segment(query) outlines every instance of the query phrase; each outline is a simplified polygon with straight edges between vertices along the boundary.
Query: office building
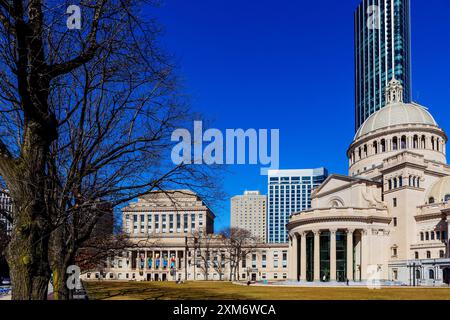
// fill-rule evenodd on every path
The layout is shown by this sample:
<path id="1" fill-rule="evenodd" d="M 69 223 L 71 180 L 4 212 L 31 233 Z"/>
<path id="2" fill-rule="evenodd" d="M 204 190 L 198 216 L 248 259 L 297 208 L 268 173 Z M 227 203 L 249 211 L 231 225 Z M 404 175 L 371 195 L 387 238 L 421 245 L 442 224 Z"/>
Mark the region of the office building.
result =
<path id="1" fill-rule="evenodd" d="M 319 186 L 327 178 L 328 174 L 327 169 L 322 168 L 316 169 L 290 170 L 269 170 L 268 177 L 267 229 L 267 237 L 268 243 L 287 243 L 287 238 L 286 225 L 289 221 L 290 215 L 294 213 L 309 209 L 311 206 L 311 193 L 313 189 Z"/>
<path id="2" fill-rule="evenodd" d="M 355 132 L 368 117 L 385 106 L 385 88 L 394 77 L 403 85 L 403 101 L 407 103 L 411 102 L 411 70 L 410 47 L 410 0 L 363 0 L 354 13 L 355 71 Z"/>
<path id="3" fill-rule="evenodd" d="M 238 195 L 231 198 L 231 227 L 240 228 L 250 231 L 253 237 L 264 243 L 266 240 L 266 195 L 261 195 L 259 191 L 245 191 L 243 195 Z"/>

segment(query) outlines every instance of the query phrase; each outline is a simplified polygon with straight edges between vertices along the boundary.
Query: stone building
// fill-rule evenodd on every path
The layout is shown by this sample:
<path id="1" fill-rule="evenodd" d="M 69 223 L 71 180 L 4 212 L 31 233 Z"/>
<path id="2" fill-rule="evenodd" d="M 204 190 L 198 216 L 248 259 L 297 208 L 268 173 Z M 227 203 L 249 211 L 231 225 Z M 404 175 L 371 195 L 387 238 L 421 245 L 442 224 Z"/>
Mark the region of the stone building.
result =
<path id="1" fill-rule="evenodd" d="M 175 190 L 162 192 L 152 192 L 131 203 L 122 210 L 123 226 L 124 232 L 128 234 L 133 245 L 128 249 L 118 253 L 107 261 L 106 266 L 103 270 L 94 270 L 83 274 L 83 279 L 130 280 L 140 281 L 215 280 L 236 280 L 269 281 L 286 280 L 288 275 L 287 265 L 288 259 L 288 244 L 272 245 L 250 241 L 238 249 L 231 246 L 228 240 L 219 234 L 214 234 L 214 214 L 194 192 L 187 190 Z M 241 255 L 236 259 L 236 251 Z"/>
<path id="2" fill-rule="evenodd" d="M 347 152 L 349 160 L 349 176 L 331 175 L 312 195 L 312 209 L 293 214 L 288 225 L 290 254 L 289 279 L 297 281 L 363 281 L 372 279 L 406 285 L 436 285 L 450 282 L 450 261 L 448 244 L 450 216 L 450 167 L 446 162 L 446 148 L 447 136 L 426 108 L 414 103 L 403 103 L 402 85 L 394 78 L 386 89 L 386 106 L 368 118 L 358 131 Z"/>
<path id="3" fill-rule="evenodd" d="M 243 195 L 238 195 L 231 198 L 231 227 L 245 229 L 251 232 L 251 234 L 261 242 L 266 243 L 266 206 L 267 198 L 265 195 L 261 195 L 259 191 L 245 191 Z"/>

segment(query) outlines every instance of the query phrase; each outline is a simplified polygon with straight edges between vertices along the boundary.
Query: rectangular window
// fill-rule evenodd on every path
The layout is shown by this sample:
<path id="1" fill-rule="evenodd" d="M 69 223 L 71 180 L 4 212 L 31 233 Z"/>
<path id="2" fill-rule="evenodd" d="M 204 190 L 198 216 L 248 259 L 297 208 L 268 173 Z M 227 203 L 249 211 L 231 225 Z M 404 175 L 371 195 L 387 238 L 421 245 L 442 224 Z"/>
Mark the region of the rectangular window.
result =
<path id="1" fill-rule="evenodd" d="M 174 223 L 174 216 L 175 215 L 171 214 L 169 216 L 169 232 L 172 233 L 173 233 Z"/>
<path id="2" fill-rule="evenodd" d="M 184 214 L 184 222 L 183 220 L 184 232 L 187 233 L 188 231 L 188 214 Z"/>
<path id="3" fill-rule="evenodd" d="M 191 214 L 191 229 L 194 230 L 195 230 L 195 214 Z"/>
<path id="4" fill-rule="evenodd" d="M 393 198 L 393 206 L 396 207 L 397 207 L 397 198 Z"/>
<path id="5" fill-rule="evenodd" d="M 257 266 L 257 258 L 256 254 L 252 254 L 252 268 L 256 268 Z"/>
<path id="6" fill-rule="evenodd" d="M 147 221 L 148 227 L 148 231 L 151 232 L 152 230 L 152 216 L 150 213 L 148 216 L 148 223 Z"/>
<path id="7" fill-rule="evenodd" d="M 155 214 L 155 232 L 158 233 L 160 232 L 159 227 L 160 229 L 159 222 L 159 215 L 157 214 Z"/>
<path id="8" fill-rule="evenodd" d="M 177 232 L 181 232 L 181 215 L 179 214 L 176 215 L 177 223 Z"/>
<path id="9" fill-rule="evenodd" d="M 283 258 L 282 262 L 283 268 L 287 268 L 287 251 L 283 251 L 282 256 L 282 260 Z"/>
<path id="10" fill-rule="evenodd" d="M 394 216 L 393 221 L 394 227 L 397 227 L 397 218 L 395 217 Z"/>

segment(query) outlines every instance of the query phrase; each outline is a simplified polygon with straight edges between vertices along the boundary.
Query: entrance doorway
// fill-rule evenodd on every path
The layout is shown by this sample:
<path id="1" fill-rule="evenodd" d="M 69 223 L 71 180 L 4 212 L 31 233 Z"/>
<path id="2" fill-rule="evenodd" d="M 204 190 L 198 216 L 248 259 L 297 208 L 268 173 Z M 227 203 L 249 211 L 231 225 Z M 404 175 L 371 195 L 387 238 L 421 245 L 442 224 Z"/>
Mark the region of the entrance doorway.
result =
<path id="1" fill-rule="evenodd" d="M 162 276 L 162 281 L 166 281 L 167 279 L 167 274 L 163 273 Z"/>
<path id="2" fill-rule="evenodd" d="M 151 281 L 151 274 L 147 274 L 147 281 Z"/>
<path id="3" fill-rule="evenodd" d="M 159 274 L 155 274 L 154 277 L 154 281 L 159 281 Z"/>
<path id="4" fill-rule="evenodd" d="M 252 273 L 251 277 L 251 281 L 256 281 L 257 277 L 256 273 Z"/>
<path id="5" fill-rule="evenodd" d="M 445 268 L 443 271 L 443 280 L 445 284 L 450 285 L 450 268 Z"/>

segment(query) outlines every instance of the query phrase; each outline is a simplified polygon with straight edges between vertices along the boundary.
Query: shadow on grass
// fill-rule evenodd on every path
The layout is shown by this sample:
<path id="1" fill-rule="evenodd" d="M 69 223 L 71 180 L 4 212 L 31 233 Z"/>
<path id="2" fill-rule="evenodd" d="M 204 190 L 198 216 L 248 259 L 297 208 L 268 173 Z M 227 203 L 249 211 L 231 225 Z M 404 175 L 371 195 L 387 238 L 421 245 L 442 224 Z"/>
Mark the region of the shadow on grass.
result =
<path id="1" fill-rule="evenodd" d="M 244 300 L 249 298 L 234 292 L 222 292 L 214 288 L 208 288 L 207 286 L 195 285 L 191 283 L 178 285 L 173 283 L 131 282 L 119 282 L 115 283 L 109 282 L 99 282 L 88 282 L 84 283 L 90 299 L 95 300 Z"/>

